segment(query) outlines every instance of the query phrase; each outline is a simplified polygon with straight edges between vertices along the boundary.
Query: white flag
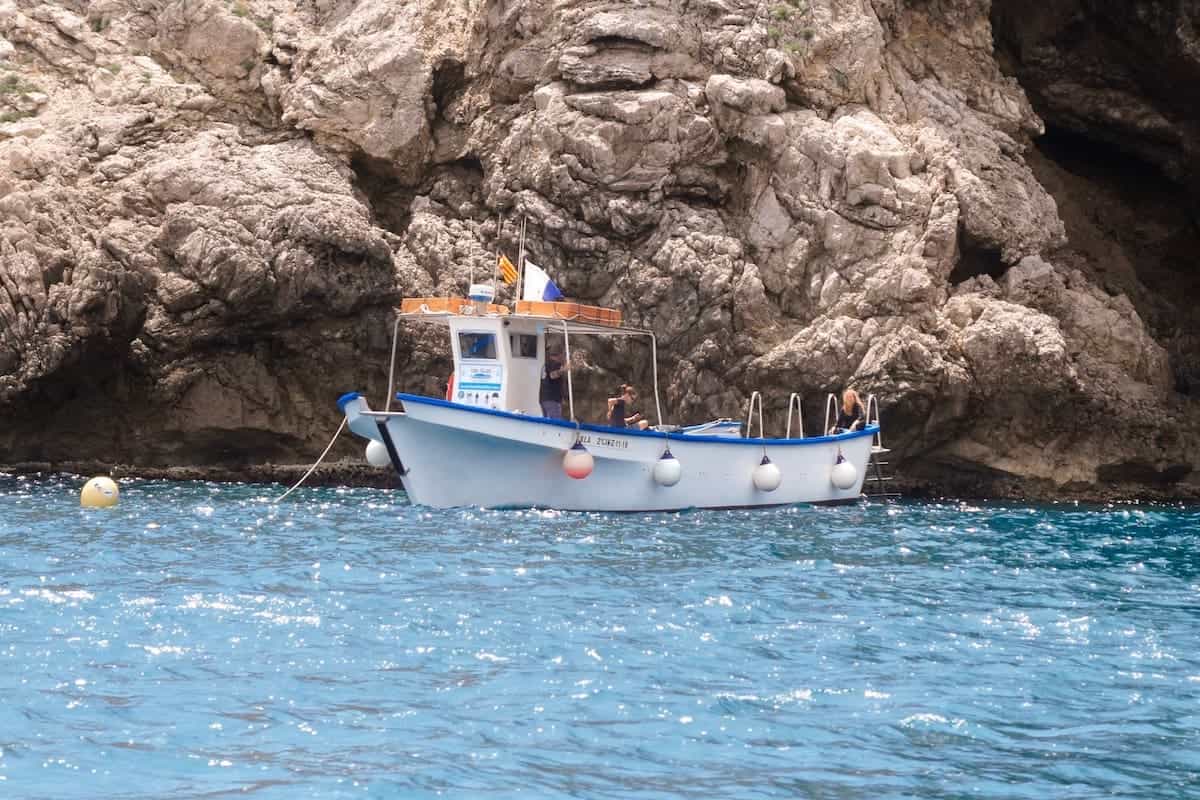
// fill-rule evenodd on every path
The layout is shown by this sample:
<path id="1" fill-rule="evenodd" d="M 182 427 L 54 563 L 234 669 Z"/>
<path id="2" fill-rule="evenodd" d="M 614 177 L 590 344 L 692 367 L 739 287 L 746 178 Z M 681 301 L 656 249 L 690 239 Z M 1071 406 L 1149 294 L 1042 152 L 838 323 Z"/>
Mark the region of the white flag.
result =
<path id="1" fill-rule="evenodd" d="M 524 274 L 523 301 L 554 301 L 564 298 L 563 294 L 544 270 L 526 259 L 524 263 Z"/>

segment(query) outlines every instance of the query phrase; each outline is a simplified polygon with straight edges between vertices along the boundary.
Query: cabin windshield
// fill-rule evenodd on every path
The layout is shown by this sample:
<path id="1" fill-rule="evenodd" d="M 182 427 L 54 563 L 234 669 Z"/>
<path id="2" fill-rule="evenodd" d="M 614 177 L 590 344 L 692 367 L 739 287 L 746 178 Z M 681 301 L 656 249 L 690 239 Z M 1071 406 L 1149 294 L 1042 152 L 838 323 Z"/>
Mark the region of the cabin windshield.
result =
<path id="1" fill-rule="evenodd" d="M 459 344 L 461 357 L 465 359 L 497 359 L 496 336 L 492 333 L 469 332 L 459 332 Z"/>

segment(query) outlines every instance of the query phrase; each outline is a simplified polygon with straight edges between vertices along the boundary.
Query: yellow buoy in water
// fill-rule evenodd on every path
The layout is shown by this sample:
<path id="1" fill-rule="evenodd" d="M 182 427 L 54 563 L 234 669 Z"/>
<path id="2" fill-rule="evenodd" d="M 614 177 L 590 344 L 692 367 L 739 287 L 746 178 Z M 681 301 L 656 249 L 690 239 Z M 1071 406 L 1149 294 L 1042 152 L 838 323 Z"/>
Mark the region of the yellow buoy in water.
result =
<path id="1" fill-rule="evenodd" d="M 89 480 L 82 489 L 80 497 L 80 503 L 82 507 L 94 508 L 115 506 L 119 498 L 119 492 L 117 484 L 111 479 L 107 477 L 96 477 Z"/>

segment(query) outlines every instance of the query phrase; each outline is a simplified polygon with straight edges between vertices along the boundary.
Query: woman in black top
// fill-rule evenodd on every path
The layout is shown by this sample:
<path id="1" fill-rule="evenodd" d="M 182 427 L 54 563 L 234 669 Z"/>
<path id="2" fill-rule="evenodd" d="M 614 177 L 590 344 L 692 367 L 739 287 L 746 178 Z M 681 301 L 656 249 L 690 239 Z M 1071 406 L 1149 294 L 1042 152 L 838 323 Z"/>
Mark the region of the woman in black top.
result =
<path id="1" fill-rule="evenodd" d="M 857 393 L 852 389 L 846 389 L 843 395 L 842 402 L 835 425 L 829 432 L 831 434 L 862 429 L 865 425 L 865 414 Z"/>
<path id="2" fill-rule="evenodd" d="M 622 384 L 619 388 L 617 397 L 608 398 L 608 413 L 607 424 L 612 427 L 621 428 L 635 427 L 641 429 L 648 428 L 648 423 L 640 412 L 627 416 L 630 407 L 637 398 L 637 393 L 632 385 Z"/>

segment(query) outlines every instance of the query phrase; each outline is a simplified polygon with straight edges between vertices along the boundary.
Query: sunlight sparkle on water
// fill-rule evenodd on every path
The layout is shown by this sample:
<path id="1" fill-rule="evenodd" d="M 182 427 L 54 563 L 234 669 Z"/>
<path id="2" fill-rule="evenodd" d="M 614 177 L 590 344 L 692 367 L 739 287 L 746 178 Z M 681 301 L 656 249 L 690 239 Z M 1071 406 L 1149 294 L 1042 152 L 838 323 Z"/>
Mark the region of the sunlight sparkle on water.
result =
<path id="1" fill-rule="evenodd" d="M 1200 798 L 1200 765 L 1194 742 L 1200 685 L 1200 511 L 1171 507 L 937 503 L 628 515 L 412 508 L 400 494 L 366 488 L 302 489 L 277 505 L 278 487 L 127 480 L 114 510 L 80 510 L 76 478 L 0 477 L 0 796 L 25 798 L 378 797 L 745 797 Z"/>

